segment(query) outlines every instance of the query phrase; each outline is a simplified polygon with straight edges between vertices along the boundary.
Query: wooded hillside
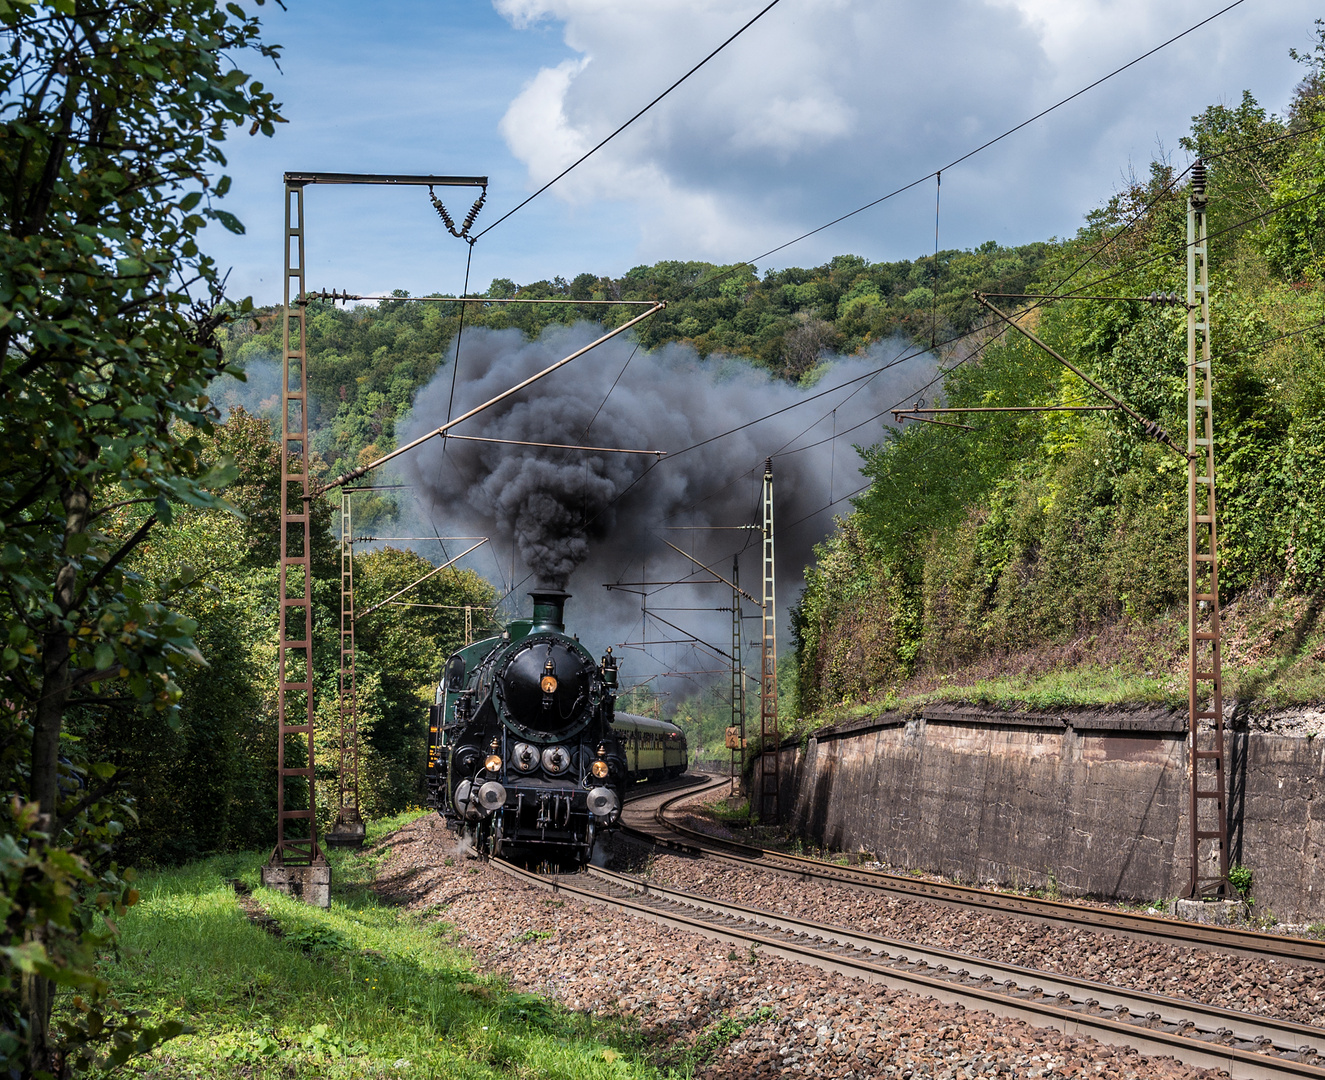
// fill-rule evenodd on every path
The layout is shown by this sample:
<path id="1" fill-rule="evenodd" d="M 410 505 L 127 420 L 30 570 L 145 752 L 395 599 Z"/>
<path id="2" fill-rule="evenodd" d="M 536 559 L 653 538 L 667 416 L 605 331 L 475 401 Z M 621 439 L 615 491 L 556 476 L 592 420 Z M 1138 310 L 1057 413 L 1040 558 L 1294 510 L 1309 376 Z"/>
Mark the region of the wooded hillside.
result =
<path id="1" fill-rule="evenodd" d="M 950 414 L 967 428 L 912 423 L 864 452 L 871 487 L 819 552 L 796 616 L 802 709 L 808 712 L 926 692 L 1015 700 L 1020 694 L 1183 700 L 1186 563 L 1186 464 L 1119 413 Z M 1287 118 L 1268 116 L 1248 94 L 1236 109 L 1217 105 L 1196 118 L 1182 147 L 1209 163 L 1209 218 L 1217 462 L 1221 523 L 1221 598 L 1229 609 L 1231 692 L 1243 709 L 1323 696 L 1325 654 L 1316 620 L 1325 581 L 1325 420 L 1322 376 L 1325 372 L 1325 232 L 1322 104 L 1313 69 Z M 1022 323 L 1183 443 L 1186 431 L 1186 309 L 1115 298 L 1186 292 L 1186 179 L 1167 164 L 1155 164 L 1150 174 L 1091 215 L 1077 236 L 1046 251 L 1025 292 L 1079 296 L 1054 303 L 1001 300 L 1022 310 Z M 953 352 L 934 394 L 950 406 L 1083 405 L 1105 402 L 1023 335 L 992 325 Z"/>
<path id="2" fill-rule="evenodd" d="M 969 665 L 968 683 L 1009 667 L 1030 676 L 1104 660 L 1127 676 L 1106 690 L 1097 685 L 1063 692 L 1106 696 L 1170 697 L 1169 671 L 1180 660 L 1182 634 L 1172 619 L 1185 591 L 1185 465 L 1118 414 L 1034 413 L 970 418 L 965 428 L 911 423 L 862 451 L 872 483 L 807 570 L 807 588 L 794 613 L 801 712 L 913 692 L 936 692 Z M 1076 236 L 1007 250 L 993 243 L 911 261 L 874 263 L 848 254 L 815 268 L 771 271 L 760 277 L 749 267 L 666 261 L 615 278 L 585 274 L 524 285 L 496 279 L 488 298 L 666 299 L 670 306 L 638 335 L 643 346 L 688 342 L 700 355 L 735 354 L 789 382 L 815 377 L 820 360 L 899 335 L 936 350 L 945 372 L 929 391 L 931 405 L 1080 405 L 1102 403 L 1083 384 L 1021 335 L 1004 332 L 971 294 L 1072 293 L 1073 301 L 999 300 L 1029 327 L 1181 442 L 1185 430 L 1185 309 L 1133 301 L 1154 292 L 1185 294 L 1186 173 L 1167 162 L 1090 213 Z M 1235 627 L 1241 610 L 1249 636 L 1235 666 L 1235 690 L 1268 700 L 1296 700 L 1325 692 L 1315 671 L 1314 600 L 1325 573 L 1321 185 L 1325 181 L 1319 78 L 1320 45 L 1286 118 L 1267 114 L 1249 94 L 1236 107 L 1211 106 L 1181 144 L 1208 163 L 1223 591 Z M 369 308 L 315 302 L 309 322 L 314 442 L 329 471 L 340 472 L 393 448 L 396 426 L 417 390 L 450 361 L 460 306 L 403 297 Z M 627 309 L 500 305 L 471 306 L 466 326 L 518 327 L 531 336 L 553 321 L 603 319 L 609 326 L 628 318 Z M 231 327 L 228 348 L 248 364 L 279 355 L 275 312 L 260 313 Z M 390 499 L 365 508 L 365 520 L 391 511 Z M 1261 666 L 1237 684 L 1239 659 Z M 1293 662 L 1281 654 L 1285 625 L 1293 644 Z"/>

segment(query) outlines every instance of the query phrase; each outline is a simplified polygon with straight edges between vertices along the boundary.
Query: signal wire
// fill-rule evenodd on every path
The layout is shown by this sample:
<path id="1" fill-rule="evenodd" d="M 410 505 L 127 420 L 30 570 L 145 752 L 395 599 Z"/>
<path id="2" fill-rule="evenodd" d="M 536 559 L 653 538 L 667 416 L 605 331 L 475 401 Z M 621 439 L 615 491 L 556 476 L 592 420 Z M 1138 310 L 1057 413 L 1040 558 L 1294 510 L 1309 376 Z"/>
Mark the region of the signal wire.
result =
<path id="1" fill-rule="evenodd" d="M 715 57 L 778 4 L 781 0 L 772 0 L 767 5 L 695 65 L 637 112 L 574 162 L 509 211 L 475 235 L 475 241 L 509 218 L 555 184 L 625 130 Z"/>
<path id="2" fill-rule="evenodd" d="M 1227 352 L 1221 351 L 1222 356 L 1231 356 L 1246 352 L 1251 352 L 1283 339 L 1297 336 L 1325 326 L 1325 319 L 1299 329 L 1267 338 Z"/>

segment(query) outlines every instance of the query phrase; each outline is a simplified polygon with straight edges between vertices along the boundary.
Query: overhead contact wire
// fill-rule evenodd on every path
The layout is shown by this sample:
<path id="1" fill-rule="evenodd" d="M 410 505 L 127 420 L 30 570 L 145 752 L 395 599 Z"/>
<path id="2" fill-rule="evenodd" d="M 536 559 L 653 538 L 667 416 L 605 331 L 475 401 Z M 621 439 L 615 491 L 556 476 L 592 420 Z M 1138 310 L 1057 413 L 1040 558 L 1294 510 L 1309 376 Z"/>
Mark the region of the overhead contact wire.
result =
<path id="1" fill-rule="evenodd" d="M 1246 0 L 1234 0 L 1230 4 L 1123 65 L 950 162 L 894 190 L 766 252 L 747 262 L 754 263 L 830 228 L 913 188 L 966 161 L 1125 71 L 1240 5 Z"/>
<path id="2" fill-rule="evenodd" d="M 633 124 L 637 120 L 659 103 L 721 52 L 777 5 L 781 0 L 773 0 L 701 60 L 642 108 L 574 162 L 505 214 L 479 232 L 474 238 L 476 240 L 509 218 L 550 188 Z"/>

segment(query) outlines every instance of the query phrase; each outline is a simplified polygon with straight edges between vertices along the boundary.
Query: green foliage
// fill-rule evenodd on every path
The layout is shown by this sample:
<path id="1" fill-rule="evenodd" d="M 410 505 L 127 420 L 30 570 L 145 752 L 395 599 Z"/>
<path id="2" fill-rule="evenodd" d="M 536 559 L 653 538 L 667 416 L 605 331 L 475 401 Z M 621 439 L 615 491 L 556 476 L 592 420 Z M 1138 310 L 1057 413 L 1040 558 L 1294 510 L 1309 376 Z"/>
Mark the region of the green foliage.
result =
<path id="1" fill-rule="evenodd" d="M 1253 871 L 1248 867 L 1241 865 L 1234 865 L 1229 868 L 1228 877 L 1229 882 L 1238 893 L 1244 902 L 1251 903 L 1251 896 L 1253 881 Z"/>
<path id="2" fill-rule="evenodd" d="M 1271 203 L 1276 212 L 1261 234 L 1260 245 L 1271 267 L 1286 280 L 1320 282 L 1325 271 L 1325 201 L 1321 197 L 1325 186 L 1325 114 L 1317 114 L 1311 122 L 1316 137 L 1300 139 L 1297 147 L 1271 184 Z"/>
<path id="3" fill-rule="evenodd" d="M 909 674 L 919 628 L 916 623 L 914 606 L 907 603 L 909 591 L 896 585 L 887 566 L 865 542 L 858 520 L 844 520 L 835 535 L 817 549 L 815 563 L 807 570 L 806 589 L 791 615 L 800 675 L 799 711 L 817 713 L 823 706 L 873 698 L 881 690 Z"/>
<path id="4" fill-rule="evenodd" d="M 729 1014 L 703 1030 L 696 1039 L 686 1056 L 686 1065 L 693 1069 L 699 1069 L 712 1063 L 713 1059 L 750 1027 L 775 1018 L 777 1014 L 771 1006 L 762 1006 L 749 1014 L 739 1015 Z M 750 960 L 753 964 L 756 960 L 752 945 Z"/>
<path id="5" fill-rule="evenodd" d="M 1108 625 L 1148 624 L 1186 598 L 1186 469 L 1182 458 L 1147 440 L 1135 422 L 1119 413 L 1044 412 L 961 416 L 970 430 L 913 423 L 862 453 L 871 486 L 817 554 L 794 618 L 803 708 L 810 711 L 908 695 L 908 679 L 931 687 L 962 666 L 1034 648 L 1057 648 L 1067 664 L 1086 659 L 1075 645 Z M 1325 182 L 1325 123 L 1300 98 L 1290 121 L 1269 116 L 1248 93 L 1237 107 L 1215 106 L 1195 118 L 1185 147 L 1208 158 L 1212 256 L 1213 329 L 1222 598 L 1226 604 L 1248 589 L 1313 595 L 1325 584 L 1325 489 L 1317 482 L 1325 457 L 1325 337 L 1313 326 L 1325 320 L 1325 293 L 1319 279 L 1322 202 L 1311 194 Z M 1181 442 L 1186 426 L 1186 318 L 1182 309 L 1102 298 L 1032 308 L 1018 316 L 1024 325 Z M 1028 292 L 1075 291 L 1109 297 L 1185 291 L 1186 192 L 1174 189 L 1172 169 L 1156 163 L 1146 181 L 1137 181 L 1092 214 L 1078 236 L 1046 251 Z M 942 400 L 963 407 L 1101 404 L 1090 389 L 1020 333 L 988 332 L 943 378 Z M 1292 685 L 1277 654 L 1272 670 L 1248 667 L 1245 691 L 1283 693 Z M 1130 671 L 1123 680 L 1165 699 L 1164 680 L 1136 679 Z M 1299 653 L 1310 623 L 1301 622 L 1294 638 Z M 1297 680 L 1307 693 L 1315 676 Z"/>
<path id="6" fill-rule="evenodd" d="M 279 504 L 278 445 L 265 421 L 238 409 L 201 439 L 207 462 L 242 461 L 241 479 L 226 491 L 233 505 L 247 512 L 243 521 L 222 509 L 188 508 L 151 532 L 125 563 L 146 582 L 188 581 L 169 595 L 173 608 L 195 621 L 194 644 L 208 666 L 181 673 L 173 724 L 164 730 L 151 714 L 135 709 L 74 713 L 69 724 L 88 754 L 114 762 L 135 810 L 117 849 L 122 858 L 149 865 L 171 865 L 212 852 L 270 844 L 275 828 L 275 628 L 277 621 L 276 525 Z M 471 572 L 450 570 L 434 575 L 395 602 L 364 618 L 356 641 L 362 810 L 372 816 L 394 813 L 418 799 L 425 755 L 423 723 L 443 658 L 463 643 L 464 605 L 471 605 L 474 628 L 490 626 L 496 596 L 491 586 Z M 319 763 L 318 811 L 329 827 L 335 797 L 340 732 L 337 708 L 339 593 L 339 555 L 329 533 L 330 504 L 314 503 L 315 676 L 318 691 L 315 742 Z M 355 570 L 360 612 L 429 574 L 433 565 L 412 552 L 387 549 L 356 555 Z"/>
<path id="7" fill-rule="evenodd" d="M 729 797 L 712 804 L 711 809 L 713 818 L 725 826 L 741 828 L 749 827 L 753 820 L 749 799 Z"/>
<path id="8" fill-rule="evenodd" d="M 204 468 L 201 439 L 214 417 L 206 387 L 225 368 L 215 335 L 222 282 L 196 240 L 209 219 L 241 232 L 239 221 L 216 204 L 230 186 L 220 143 L 236 125 L 271 134 L 280 117 L 270 92 L 235 65 L 246 48 L 273 59 L 278 52 L 260 41 L 258 23 L 234 3 L 222 8 L 210 0 L 48 0 L 0 6 L 0 25 L 13 46 L 0 57 L 0 220 L 0 455 L 0 595 L 3 599 L 0 711 L 5 791 L 19 809 L 1 826 L 13 858 L 33 859 L 26 872 L 6 878 L 5 959 L 0 964 L 0 1011 L 8 1018 L 4 1068 L 25 1076 L 51 1066 L 48 1026 L 53 985 L 88 978 L 94 924 L 127 896 L 109 852 L 127 814 L 113 801 L 114 767 L 90 758 L 65 728 L 66 717 L 79 709 L 85 731 L 104 708 L 146 709 L 159 730 L 172 720 L 183 671 L 203 661 L 192 637 L 197 625 L 167 600 L 184 578 L 161 590 L 126 569 L 125 560 L 157 524 L 169 524 L 180 506 L 215 508 L 229 472 Z M 89 1066 L 107 1043 L 110 1061 L 120 1060 L 158 1036 L 132 1018 L 113 1022 L 97 1002 L 64 1032 L 72 1057 Z M 126 507 L 150 509 L 150 516 L 120 514 Z"/>
<path id="9" fill-rule="evenodd" d="M 314 1076 L 346 1080 L 393 1075 L 481 1078 L 507 1076 L 517 1067 L 533 1075 L 594 1078 L 657 1076 L 628 1030 L 609 1020 L 579 1017 L 536 995 L 515 992 L 500 979 L 474 971 L 471 957 L 451 944 L 453 932 L 433 914 L 425 918 L 381 902 L 372 890 L 373 857 L 364 852 L 332 851 L 333 893 L 331 910 L 316 909 L 277 893 L 255 888 L 249 902 L 261 905 L 280 933 L 270 932 L 246 918 L 231 883 L 236 876 L 252 877 L 262 854 L 250 851 L 143 876 L 141 901 L 121 923 L 121 950 L 103 960 L 101 973 L 124 1008 L 154 1013 L 189 1028 L 145 1064 L 144 1072 L 212 1078 Z M 377 843 L 396 822 L 370 825 L 370 845 Z"/>
<path id="10" fill-rule="evenodd" d="M 465 606 L 469 606 L 476 638 L 493 625 L 497 595 L 495 589 L 475 572 L 450 569 L 435 574 L 433 565 L 416 553 L 388 547 L 355 556 L 356 607 L 362 614 L 357 625 L 358 670 L 374 689 L 369 723 L 361 723 L 366 753 L 361 764 L 361 784 L 374 813 L 398 811 L 419 798 L 426 753 L 426 707 L 433 702 L 441 666 L 447 656 L 464 644 Z M 370 608 L 412 585 L 396 602 L 367 615 Z"/>

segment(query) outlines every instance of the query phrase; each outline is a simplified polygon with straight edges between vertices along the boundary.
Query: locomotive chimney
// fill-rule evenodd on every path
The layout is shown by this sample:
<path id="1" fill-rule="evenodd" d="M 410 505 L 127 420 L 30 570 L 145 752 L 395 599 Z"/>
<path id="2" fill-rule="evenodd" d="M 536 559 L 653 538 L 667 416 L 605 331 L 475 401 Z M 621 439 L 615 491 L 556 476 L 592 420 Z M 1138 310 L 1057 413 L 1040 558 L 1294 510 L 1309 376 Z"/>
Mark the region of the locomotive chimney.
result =
<path id="1" fill-rule="evenodd" d="M 534 599 L 532 631 L 549 630 L 564 632 L 564 607 L 571 594 L 562 591 L 544 590 L 534 590 L 529 595 Z"/>

